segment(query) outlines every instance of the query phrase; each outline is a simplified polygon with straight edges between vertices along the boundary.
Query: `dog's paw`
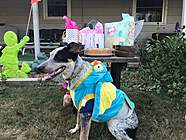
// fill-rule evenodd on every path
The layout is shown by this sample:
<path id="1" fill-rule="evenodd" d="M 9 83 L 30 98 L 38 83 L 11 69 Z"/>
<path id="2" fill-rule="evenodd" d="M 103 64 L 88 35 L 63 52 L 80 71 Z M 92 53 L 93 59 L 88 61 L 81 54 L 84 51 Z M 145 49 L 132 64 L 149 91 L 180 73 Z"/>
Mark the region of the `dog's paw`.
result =
<path id="1" fill-rule="evenodd" d="M 72 129 L 71 129 L 68 131 L 72 134 L 76 133 L 79 129 L 79 126 L 76 125 L 76 127 Z"/>

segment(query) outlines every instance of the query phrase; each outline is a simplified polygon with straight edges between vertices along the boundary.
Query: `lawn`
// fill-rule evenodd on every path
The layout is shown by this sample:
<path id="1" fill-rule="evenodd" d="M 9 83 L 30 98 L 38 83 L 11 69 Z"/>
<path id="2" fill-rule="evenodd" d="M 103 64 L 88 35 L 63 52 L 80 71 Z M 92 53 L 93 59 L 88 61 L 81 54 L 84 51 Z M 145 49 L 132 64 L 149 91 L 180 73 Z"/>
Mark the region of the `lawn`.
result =
<path id="1" fill-rule="evenodd" d="M 62 102 L 64 91 L 60 87 L 54 86 L 50 86 L 38 83 L 30 87 L 16 87 L 12 86 L 0 85 L 0 140 L 65 140 L 69 140 L 78 139 L 78 134 L 71 135 L 67 132 L 70 128 L 74 127 L 75 123 L 76 116 L 72 111 L 72 107 L 66 108 L 62 108 Z M 164 97 L 143 92 L 134 89 L 130 90 L 129 88 L 128 92 L 129 96 L 133 98 L 137 105 L 137 110 L 140 120 L 140 126 L 137 135 L 137 140 L 186 140 L 186 121 L 185 119 L 186 109 L 181 110 L 179 106 L 172 102 L 168 97 Z M 106 124 L 99 124 L 93 123 L 90 134 L 90 140 L 110 140 L 114 139 L 108 131 Z"/>

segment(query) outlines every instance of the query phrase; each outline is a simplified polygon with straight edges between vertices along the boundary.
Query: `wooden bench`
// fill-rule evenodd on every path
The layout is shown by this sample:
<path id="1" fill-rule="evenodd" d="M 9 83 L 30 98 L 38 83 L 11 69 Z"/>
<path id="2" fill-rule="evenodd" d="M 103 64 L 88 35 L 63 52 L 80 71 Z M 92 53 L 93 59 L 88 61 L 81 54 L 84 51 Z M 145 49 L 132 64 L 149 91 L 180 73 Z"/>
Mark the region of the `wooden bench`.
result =
<path id="1" fill-rule="evenodd" d="M 40 44 L 40 49 L 47 50 L 52 50 L 58 48 L 60 44 L 60 42 L 54 43 L 46 43 L 48 42 L 44 43 L 45 42 L 41 43 Z M 35 52 L 34 51 L 34 46 L 35 48 L 34 43 L 27 43 L 25 47 L 24 47 L 22 51 L 22 55 L 25 55 L 25 53 L 27 50 Z"/>

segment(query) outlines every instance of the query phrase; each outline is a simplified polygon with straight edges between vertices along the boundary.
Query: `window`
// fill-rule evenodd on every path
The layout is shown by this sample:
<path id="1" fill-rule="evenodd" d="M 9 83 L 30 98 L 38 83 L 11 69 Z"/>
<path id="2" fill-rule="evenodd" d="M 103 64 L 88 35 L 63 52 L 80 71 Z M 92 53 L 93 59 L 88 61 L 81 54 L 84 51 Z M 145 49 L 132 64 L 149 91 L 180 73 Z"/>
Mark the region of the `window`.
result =
<path id="1" fill-rule="evenodd" d="M 136 20 L 140 20 L 144 19 L 146 21 L 144 22 L 153 23 L 157 23 L 157 22 L 161 23 L 165 23 L 166 5 L 166 0 L 134 0 L 134 3 L 136 7 L 135 8 L 135 12 Z"/>
<path id="2" fill-rule="evenodd" d="M 70 15 L 70 0 L 44 0 L 44 18 L 47 19 L 60 19 L 65 15 L 71 16 Z"/>

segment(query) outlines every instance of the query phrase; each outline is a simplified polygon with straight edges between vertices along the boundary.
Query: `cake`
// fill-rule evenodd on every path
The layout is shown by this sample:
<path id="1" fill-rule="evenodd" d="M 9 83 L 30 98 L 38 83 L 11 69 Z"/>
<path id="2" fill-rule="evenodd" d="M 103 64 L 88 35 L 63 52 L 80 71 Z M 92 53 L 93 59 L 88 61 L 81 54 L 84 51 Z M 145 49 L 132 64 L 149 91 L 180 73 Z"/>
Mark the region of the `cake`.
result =
<path id="1" fill-rule="evenodd" d="M 90 56 L 112 56 L 113 54 L 113 49 L 109 48 L 88 48 L 84 50 L 84 54 Z"/>

